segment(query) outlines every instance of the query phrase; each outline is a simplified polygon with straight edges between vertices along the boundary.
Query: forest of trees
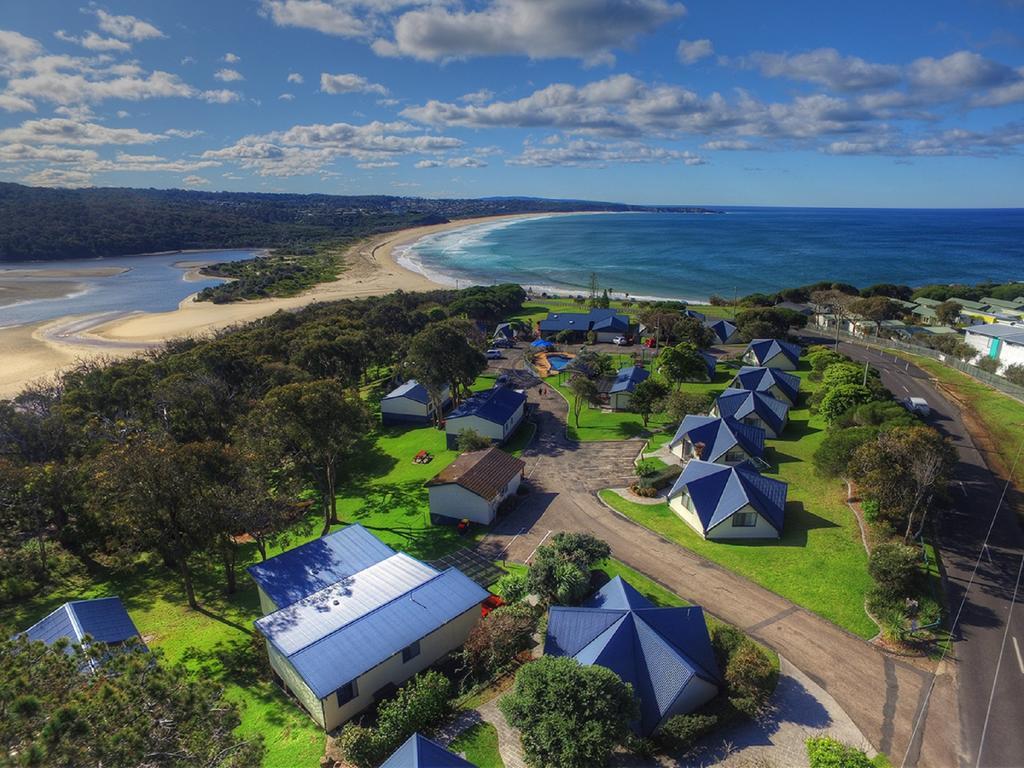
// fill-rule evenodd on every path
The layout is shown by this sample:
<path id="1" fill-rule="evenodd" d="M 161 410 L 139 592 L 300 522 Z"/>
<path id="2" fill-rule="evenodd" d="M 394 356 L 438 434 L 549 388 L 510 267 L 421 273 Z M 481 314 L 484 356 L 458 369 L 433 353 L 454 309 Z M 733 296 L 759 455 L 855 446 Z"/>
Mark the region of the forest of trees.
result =
<path id="1" fill-rule="evenodd" d="M 529 198 L 432 199 L 395 197 L 244 193 L 118 188 L 55 189 L 0 183 L 0 261 L 18 260 L 83 258 L 193 249 L 258 247 L 282 249 L 294 254 L 310 254 L 314 245 L 326 243 L 341 245 L 367 235 L 413 226 L 440 223 L 453 219 L 517 213 L 573 211 L 627 211 L 704 212 L 700 209 L 632 206 L 602 202 Z"/>

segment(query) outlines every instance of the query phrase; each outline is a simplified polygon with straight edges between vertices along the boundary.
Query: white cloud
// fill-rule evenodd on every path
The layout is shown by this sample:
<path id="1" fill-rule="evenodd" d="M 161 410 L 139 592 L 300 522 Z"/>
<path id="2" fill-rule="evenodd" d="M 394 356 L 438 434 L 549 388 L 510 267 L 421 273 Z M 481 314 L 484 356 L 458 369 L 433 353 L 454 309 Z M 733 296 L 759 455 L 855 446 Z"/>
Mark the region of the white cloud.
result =
<path id="1" fill-rule="evenodd" d="M 185 56 L 180 60 L 181 65 L 191 65 L 197 63 L 197 59 L 192 56 Z"/>
<path id="2" fill-rule="evenodd" d="M 301 84 L 305 81 L 301 74 L 292 72 L 287 77 L 287 82 L 295 84 Z"/>
<path id="3" fill-rule="evenodd" d="M 86 172 L 51 168 L 47 168 L 24 176 L 21 181 L 26 184 L 33 186 L 79 188 L 91 186 L 92 175 Z"/>
<path id="4" fill-rule="evenodd" d="M 208 103 L 225 104 L 239 101 L 241 97 L 238 92 L 227 89 L 220 89 L 216 90 L 206 90 L 201 93 L 200 98 Z"/>
<path id="5" fill-rule="evenodd" d="M 123 110 L 119 110 L 115 113 L 118 118 L 122 119 L 126 118 L 130 116 L 130 112 Z"/>
<path id="6" fill-rule="evenodd" d="M 329 35 L 347 38 L 356 38 L 368 36 L 370 30 L 358 16 L 354 8 L 355 3 L 336 3 L 323 0 L 263 0 L 263 11 L 277 26 L 313 29 Z"/>
<path id="7" fill-rule="evenodd" d="M 677 48 L 677 56 L 680 61 L 686 64 L 691 64 L 713 55 L 714 51 L 712 43 L 709 39 L 699 39 L 697 40 L 681 40 Z"/>
<path id="8" fill-rule="evenodd" d="M 54 113 L 72 120 L 80 122 L 89 122 L 95 119 L 95 115 L 91 107 L 87 105 L 76 105 L 74 106 L 61 106 L 54 109 Z"/>
<path id="9" fill-rule="evenodd" d="M 235 82 L 244 80 L 244 76 L 236 70 L 228 68 L 223 68 L 214 73 L 215 78 L 223 82 Z"/>
<path id="10" fill-rule="evenodd" d="M 35 59 L 21 69 L 21 73 L 8 79 L 6 95 L 32 100 L 40 100 L 66 105 L 101 102 L 110 98 L 134 101 L 168 97 L 193 97 L 196 91 L 176 75 L 158 70 L 146 74 L 135 63 L 119 64 L 103 63 L 71 57 L 48 56 Z"/>
<path id="11" fill-rule="evenodd" d="M 136 17 L 128 15 L 113 15 L 101 9 L 94 10 L 98 20 L 98 25 L 100 29 L 118 38 L 136 40 L 142 40 L 166 37 L 163 33 L 153 25 Z"/>
<path id="12" fill-rule="evenodd" d="M 560 0 L 556 2 L 541 0 L 490 0 L 477 11 L 434 5 L 404 13 L 393 22 L 393 40 L 380 38 L 372 45 L 377 54 L 407 56 L 424 60 L 503 55 L 526 55 L 533 59 L 576 58 L 592 63 L 606 63 L 613 60 L 611 50 L 628 46 L 638 37 L 685 13 L 684 5 L 666 0 Z"/>
<path id="13" fill-rule="evenodd" d="M 357 167 L 368 170 L 391 168 L 396 167 L 400 164 L 395 161 L 370 161 L 370 162 L 357 163 Z"/>
<path id="14" fill-rule="evenodd" d="M 181 179 L 186 187 L 194 187 L 207 185 L 211 182 L 203 177 L 196 175 L 190 175 Z"/>
<path id="15" fill-rule="evenodd" d="M 65 144 L 81 146 L 140 144 L 157 142 L 166 139 L 162 134 L 146 133 L 134 128 L 111 128 L 93 123 L 84 123 L 62 118 L 47 118 L 26 121 L 15 127 L 0 129 L 0 144 L 6 142 L 32 144 Z"/>
<path id="16" fill-rule="evenodd" d="M 241 57 L 231 52 L 223 54 L 225 55 L 221 58 L 227 63 L 232 64 L 237 63 L 241 61 Z"/>
<path id="17" fill-rule="evenodd" d="M 0 93 L 0 110 L 7 112 L 16 112 L 23 111 L 36 112 L 35 105 L 30 100 L 23 97 L 7 94 Z"/>
<path id="18" fill-rule="evenodd" d="M 940 59 L 925 57 L 916 60 L 908 67 L 908 79 L 912 85 L 926 88 L 949 89 L 977 88 L 1000 85 L 1014 79 L 1019 76 L 1013 69 L 997 62 L 987 59 L 976 53 L 967 51 L 959 51 Z"/>
<path id="19" fill-rule="evenodd" d="M 689 151 L 656 147 L 637 142 L 625 142 L 608 144 L 584 140 L 573 140 L 561 146 L 527 146 L 519 157 L 507 159 L 506 164 L 520 166 L 549 167 L 561 166 L 602 168 L 612 164 L 681 163 L 688 166 L 705 165 L 707 160 Z"/>
<path id="20" fill-rule="evenodd" d="M 353 73 L 337 74 L 322 73 L 320 79 L 320 91 L 330 94 L 365 93 L 375 93 L 385 95 L 389 92 L 383 85 L 371 82 L 364 77 Z"/>
<path id="21" fill-rule="evenodd" d="M 283 93 L 278 96 L 278 100 L 289 101 L 294 100 L 295 96 L 290 93 Z"/>
<path id="22" fill-rule="evenodd" d="M 445 164 L 438 160 L 429 160 L 425 159 L 419 161 L 415 163 L 414 167 L 418 169 L 427 169 L 441 167 Z"/>
<path id="23" fill-rule="evenodd" d="M 81 37 L 76 37 L 63 30 L 59 30 L 54 33 L 55 37 L 65 42 L 73 43 L 94 51 L 108 51 L 125 52 L 131 50 L 131 43 L 111 37 L 105 38 L 91 30 Z"/>
<path id="24" fill-rule="evenodd" d="M 714 140 L 706 142 L 700 146 L 702 149 L 714 151 L 724 150 L 733 151 L 741 151 L 757 149 L 755 145 L 745 140 L 734 139 L 730 140 Z"/>
<path id="25" fill-rule="evenodd" d="M 757 67 L 765 77 L 780 77 L 822 84 L 839 91 L 850 91 L 879 88 L 893 85 L 900 81 L 900 66 L 872 63 L 856 56 L 842 56 L 834 48 L 821 48 L 796 55 L 759 52 L 751 54 L 745 62 Z"/>
<path id="26" fill-rule="evenodd" d="M 456 168 L 480 168 L 487 167 L 487 163 L 484 161 L 476 157 L 467 156 L 463 157 L 452 158 L 446 161 L 446 163 L 449 167 Z"/>
<path id="27" fill-rule="evenodd" d="M 203 130 L 196 129 L 192 130 L 174 129 L 167 129 L 164 134 L 170 137 L 189 139 L 187 138 L 193 138 L 204 134 Z"/>
<path id="28" fill-rule="evenodd" d="M 2 72 L 5 64 L 20 62 L 36 56 L 42 52 L 42 46 L 35 40 L 15 31 L 0 29 L 0 72 Z"/>
<path id="29" fill-rule="evenodd" d="M 460 102 L 476 105 L 480 105 L 492 100 L 495 95 L 493 91 L 484 88 L 477 91 L 465 94 L 459 97 Z"/>

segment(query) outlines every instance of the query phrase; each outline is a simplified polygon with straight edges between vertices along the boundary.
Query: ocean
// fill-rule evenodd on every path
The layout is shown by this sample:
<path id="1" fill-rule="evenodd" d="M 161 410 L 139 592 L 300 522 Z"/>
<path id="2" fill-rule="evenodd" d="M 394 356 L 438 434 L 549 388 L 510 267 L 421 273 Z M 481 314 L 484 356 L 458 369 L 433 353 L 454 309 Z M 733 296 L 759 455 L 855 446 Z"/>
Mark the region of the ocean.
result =
<path id="1" fill-rule="evenodd" d="M 754 208 L 719 208 L 716 214 L 590 214 L 489 222 L 427 236 L 396 252 L 401 263 L 441 282 L 460 285 L 517 282 L 538 291 L 579 292 L 589 289 L 591 272 L 596 274 L 599 286 L 615 294 L 703 301 L 715 293 L 730 298 L 757 291 L 765 292 L 827 280 L 847 282 L 861 287 L 880 282 L 918 285 L 940 283 L 1024 280 L 1024 209 L 975 210 Z"/>

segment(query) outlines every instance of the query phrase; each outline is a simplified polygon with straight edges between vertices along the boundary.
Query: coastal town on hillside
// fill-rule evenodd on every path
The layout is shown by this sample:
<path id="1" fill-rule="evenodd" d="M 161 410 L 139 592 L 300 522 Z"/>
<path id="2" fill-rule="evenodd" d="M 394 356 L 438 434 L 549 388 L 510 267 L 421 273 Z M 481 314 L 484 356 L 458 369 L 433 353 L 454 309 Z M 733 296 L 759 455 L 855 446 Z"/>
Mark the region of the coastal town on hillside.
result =
<path id="1" fill-rule="evenodd" d="M 217 683 L 226 699 L 240 714 L 226 718 L 194 702 L 189 729 L 241 757 L 359 767 L 561 765 L 567 751 L 579 751 L 578 765 L 626 764 L 817 765 L 890 765 L 911 754 L 917 763 L 938 765 L 956 747 L 944 723 L 956 715 L 957 687 L 992 660 L 962 655 L 954 672 L 947 661 L 957 617 L 950 609 L 970 545 L 946 539 L 950 519 L 981 513 L 1015 524 L 996 501 L 1001 450 L 988 477 L 966 475 L 973 443 L 996 435 L 980 403 L 962 400 L 979 379 L 1002 381 L 988 398 L 1020 411 L 1024 301 L 953 296 L 938 301 L 893 285 L 866 291 L 825 283 L 730 305 L 614 300 L 594 282 L 589 296 L 531 296 L 514 284 L 317 306 L 153 355 L 66 373 L 59 390 L 8 400 L 0 422 L 10 456 L 57 423 L 74 435 L 97 414 L 152 420 L 186 442 L 130 433 L 85 462 L 96 481 L 77 502 L 25 484 L 17 499 L 46 522 L 25 531 L 29 574 L 16 583 L 29 599 L 5 615 L 31 617 L 7 644 L 29 680 L 58 669 L 146 702 L 153 694 L 144 658 L 182 644 L 178 663 Z M 205 408 L 252 376 L 282 380 L 233 418 L 230 450 L 194 441 L 217 430 Z M 119 528 L 175 568 L 162 572 L 159 560 L 126 569 L 104 559 Z M 93 575 L 67 570 L 77 548 L 53 529 L 86 528 Z M 235 347 L 271 355 L 253 374 L 223 369 Z M 22 472 L 69 472 L 59 457 L 36 464 L 26 454 Z M 879 710 L 876 688 L 889 678 L 890 706 Z M 128 400 L 117 394 L 128 380 L 147 382 Z M 28 727 L 38 714 L 26 709 L 9 732 Z M 94 403 L 81 413 L 66 410 L 91 391 Z M 974 594 L 975 610 L 1007 598 Z M 153 400 L 164 405 L 148 417 L 137 410 Z M 1012 284 L 969 289 L 1014 293 Z"/>

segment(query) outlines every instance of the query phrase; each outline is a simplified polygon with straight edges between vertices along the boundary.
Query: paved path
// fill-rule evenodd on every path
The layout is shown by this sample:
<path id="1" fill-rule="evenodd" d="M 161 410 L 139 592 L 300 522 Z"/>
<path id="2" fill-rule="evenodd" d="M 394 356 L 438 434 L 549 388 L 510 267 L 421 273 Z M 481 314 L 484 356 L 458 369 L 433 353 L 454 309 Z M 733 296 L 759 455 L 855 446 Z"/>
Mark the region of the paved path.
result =
<path id="1" fill-rule="evenodd" d="M 565 437 L 566 403 L 555 393 L 541 399 L 532 388 L 528 396 L 538 407 L 538 438 L 523 455 L 534 490 L 514 513 L 503 519 L 481 545 L 492 555 L 523 562 L 550 532 L 565 530 L 588 531 L 608 542 L 615 557 L 778 651 L 836 700 L 875 748 L 894 757 L 898 766 L 907 753 L 906 766 L 948 766 L 956 764 L 956 729 L 948 727 L 958 716 L 949 675 L 940 675 L 929 700 L 927 696 L 934 676 L 910 663 L 885 654 L 868 643 L 783 598 L 668 541 L 604 507 L 594 493 L 603 487 L 628 485 L 633 459 L 642 446 L 639 440 L 610 443 L 573 443 Z M 922 724 L 911 743 L 914 725 L 923 711 Z"/>
<path id="2" fill-rule="evenodd" d="M 1024 552 L 1024 536 L 1017 515 L 1018 497 L 1012 492 L 996 514 L 1005 483 L 989 469 L 984 448 L 974 442 L 958 405 L 923 370 L 877 350 L 843 342 L 839 350 L 858 361 L 865 360 L 880 371 L 883 383 L 899 397 L 924 397 L 933 411 L 927 421 L 948 436 L 956 447 L 959 459 L 951 492 L 953 510 L 941 519 L 941 556 L 947 580 L 947 599 L 954 617 L 963 602 L 956 637 L 955 653 L 959 670 L 959 701 L 962 754 L 962 766 L 1024 766 L 1024 663 L 1020 654 L 1024 654 L 1024 582 L 1020 581 Z"/>
<path id="3" fill-rule="evenodd" d="M 508 724 L 503 714 L 497 706 L 498 698 L 494 698 L 481 706 L 478 711 L 483 719 L 494 726 L 497 732 L 499 753 L 504 764 L 505 768 L 527 768 L 521 743 L 519 732 Z"/>

